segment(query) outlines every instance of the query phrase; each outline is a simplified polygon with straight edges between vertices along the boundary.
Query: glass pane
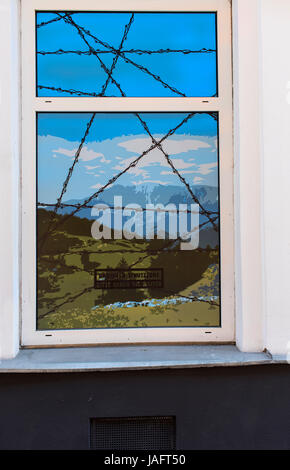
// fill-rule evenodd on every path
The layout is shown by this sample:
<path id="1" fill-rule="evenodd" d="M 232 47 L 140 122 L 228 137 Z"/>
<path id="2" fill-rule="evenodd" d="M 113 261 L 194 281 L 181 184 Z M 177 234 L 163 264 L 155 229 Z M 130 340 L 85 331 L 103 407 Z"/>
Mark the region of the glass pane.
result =
<path id="1" fill-rule="evenodd" d="M 149 327 L 220 326 L 219 236 L 218 127 L 217 113 L 38 113 L 37 121 L 37 169 L 38 206 L 37 213 L 38 247 L 37 254 L 38 276 L 38 329 Z"/>
<path id="2" fill-rule="evenodd" d="M 161 97 L 208 97 L 217 95 L 216 13 L 150 13 L 54 12 L 37 12 L 36 17 L 37 45 L 37 96 L 131 96 L 140 97 L 144 96 Z"/>

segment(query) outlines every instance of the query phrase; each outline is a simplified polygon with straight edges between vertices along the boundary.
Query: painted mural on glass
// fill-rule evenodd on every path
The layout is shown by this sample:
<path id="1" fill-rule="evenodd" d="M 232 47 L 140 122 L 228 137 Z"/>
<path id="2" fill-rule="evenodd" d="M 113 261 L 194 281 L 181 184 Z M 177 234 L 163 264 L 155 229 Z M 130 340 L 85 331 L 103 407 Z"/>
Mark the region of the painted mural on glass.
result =
<path id="1" fill-rule="evenodd" d="M 38 329 L 151 327 L 220 326 L 219 225 L 218 152 L 217 113 L 194 113 L 37 113 L 37 223 L 38 245 L 37 253 Z"/>
<path id="2" fill-rule="evenodd" d="M 139 13 L 71 12 L 36 12 L 37 52 L 37 96 L 136 96 L 168 97 L 203 96 L 217 96 L 216 13 Z"/>
<path id="3" fill-rule="evenodd" d="M 84 113 L 38 113 L 37 120 L 37 323 L 38 329 L 205 326 L 220 326 L 218 150 L 218 117 L 216 113 Z M 117 96 L 150 96 L 154 97 L 217 96 L 216 55 L 216 15 L 212 13 L 131 13 L 59 12 L 36 12 L 37 48 L 37 96 L 63 96 L 94 97 Z"/>

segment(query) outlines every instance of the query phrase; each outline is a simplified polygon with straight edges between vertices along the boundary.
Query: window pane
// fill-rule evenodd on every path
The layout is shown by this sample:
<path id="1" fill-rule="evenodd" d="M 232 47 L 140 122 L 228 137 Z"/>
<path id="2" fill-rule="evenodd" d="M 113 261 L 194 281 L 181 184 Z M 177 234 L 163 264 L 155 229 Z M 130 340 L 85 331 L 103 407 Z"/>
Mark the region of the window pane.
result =
<path id="1" fill-rule="evenodd" d="M 36 16 L 37 32 L 37 96 L 107 96 L 198 97 L 217 96 L 216 13 L 151 13 L 51 12 L 37 12 Z"/>
<path id="2" fill-rule="evenodd" d="M 217 113 L 37 113 L 38 168 L 37 173 L 38 202 L 37 215 L 38 243 L 37 257 L 38 271 L 38 329 L 150 327 L 220 326 L 219 225 L 218 152 Z"/>

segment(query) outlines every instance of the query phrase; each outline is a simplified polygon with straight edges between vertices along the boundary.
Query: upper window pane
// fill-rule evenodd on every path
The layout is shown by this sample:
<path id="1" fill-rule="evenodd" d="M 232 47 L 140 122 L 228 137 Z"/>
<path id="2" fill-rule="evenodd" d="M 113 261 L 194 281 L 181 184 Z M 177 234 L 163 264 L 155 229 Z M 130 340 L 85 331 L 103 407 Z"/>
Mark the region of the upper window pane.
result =
<path id="1" fill-rule="evenodd" d="M 206 97 L 217 96 L 217 68 L 216 13 L 186 13 L 68 12 L 36 12 L 37 50 L 37 96 L 63 97 L 68 96 L 117 96 L 140 97 Z"/>

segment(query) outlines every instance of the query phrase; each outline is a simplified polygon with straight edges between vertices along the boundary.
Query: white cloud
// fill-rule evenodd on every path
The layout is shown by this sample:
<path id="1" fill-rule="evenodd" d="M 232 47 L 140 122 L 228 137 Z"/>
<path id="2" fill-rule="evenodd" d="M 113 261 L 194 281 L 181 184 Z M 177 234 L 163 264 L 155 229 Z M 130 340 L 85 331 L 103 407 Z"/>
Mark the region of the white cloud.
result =
<path id="1" fill-rule="evenodd" d="M 85 168 L 88 170 L 92 170 L 98 168 L 100 168 L 100 165 L 93 166 L 85 165 Z"/>
<path id="2" fill-rule="evenodd" d="M 190 139 L 185 139 L 179 140 L 168 138 L 161 144 L 164 151 L 170 155 L 176 155 L 181 153 L 185 153 L 192 150 L 198 150 L 204 148 L 209 148 L 211 147 L 208 143 L 194 138 Z M 125 148 L 128 151 L 140 154 L 147 149 L 152 145 L 152 141 L 150 137 L 143 137 L 120 142 L 118 145 Z M 160 136 L 153 136 L 157 141 L 160 140 Z M 160 153 L 160 150 L 154 149 L 149 153 L 157 151 Z"/>
<path id="3" fill-rule="evenodd" d="M 92 186 L 90 186 L 90 188 L 95 189 L 101 189 L 99 188 L 103 187 L 103 185 L 99 183 L 96 184 Z"/>
<path id="4" fill-rule="evenodd" d="M 110 161 L 111 160 L 106 160 L 103 154 L 104 153 L 95 152 L 94 150 L 90 149 L 86 146 L 84 146 L 81 151 L 79 158 L 79 160 L 84 161 L 90 161 L 99 158 L 101 163 L 109 163 Z M 78 149 L 79 148 L 70 149 L 72 150 L 65 148 L 60 148 L 52 151 L 56 153 L 70 157 L 74 158 Z"/>
<path id="5" fill-rule="evenodd" d="M 213 147 L 212 152 L 216 152 L 217 150 L 217 139 L 214 139 L 213 143 Z"/>
<path id="6" fill-rule="evenodd" d="M 197 169 L 195 170 L 182 170 L 178 172 L 181 174 L 198 174 L 207 175 L 213 172 L 214 168 L 218 167 L 216 162 L 212 162 L 214 163 L 210 163 L 198 165 Z M 164 175 L 169 175 L 173 174 L 172 170 L 170 171 L 162 171 L 161 174 Z M 177 169 L 182 168 L 175 165 L 175 166 Z M 173 164 L 174 162 L 176 160 L 173 160 Z"/>
<path id="7" fill-rule="evenodd" d="M 183 170 L 179 171 L 179 174 L 189 174 L 200 173 L 196 170 Z M 162 171 L 161 174 L 164 175 L 174 175 L 173 170 L 169 171 Z M 179 169 L 177 168 L 179 167 L 175 166 L 176 169 Z"/>
<path id="8" fill-rule="evenodd" d="M 147 181 L 143 181 L 133 182 L 134 185 L 139 185 L 143 184 L 152 183 L 163 185 L 165 185 L 169 184 L 169 182 L 152 180 L 145 180 Z"/>
<path id="9" fill-rule="evenodd" d="M 191 167 L 197 166 L 195 164 L 190 162 L 186 162 L 182 159 L 172 158 L 172 163 L 176 169 L 180 170 L 188 168 L 193 168 Z"/>
<path id="10" fill-rule="evenodd" d="M 198 177 L 194 177 L 193 182 L 195 184 L 197 184 L 205 180 L 203 179 L 205 178 Z"/>
<path id="11" fill-rule="evenodd" d="M 217 167 L 217 163 L 215 162 L 211 163 L 203 164 L 199 165 L 197 172 L 203 175 L 207 175 L 211 173 L 212 173 L 213 169 Z"/>
<path id="12" fill-rule="evenodd" d="M 145 168 L 155 166 L 160 166 L 168 168 L 171 168 L 164 155 L 163 155 L 159 150 L 155 149 L 140 159 L 136 166 L 131 168 L 128 171 L 129 173 L 136 174 L 135 171 L 139 171 L 141 168 Z M 175 168 L 178 169 L 192 168 L 197 165 L 191 162 L 186 162 L 182 159 L 178 158 L 172 158 L 172 162 Z M 118 165 L 113 168 L 122 171 L 132 163 L 137 157 L 131 157 L 126 159 L 125 159 Z M 172 172 L 172 168 L 169 172 L 162 172 L 162 174 L 169 174 Z"/>
<path id="13" fill-rule="evenodd" d="M 136 176 L 142 176 L 144 178 L 148 178 L 149 176 L 148 172 L 146 170 L 136 167 L 132 167 L 126 172 L 129 174 Z"/>
<path id="14" fill-rule="evenodd" d="M 79 157 L 79 172 L 77 177 L 70 186 L 67 197 L 72 198 L 76 197 L 80 198 L 86 196 L 89 186 L 92 192 L 96 191 L 111 178 L 114 174 L 124 170 L 143 152 L 152 146 L 152 141 L 145 133 L 137 135 L 123 135 L 98 141 L 90 141 L 85 143 Z M 189 181 L 204 184 L 216 184 L 217 165 L 216 156 L 212 151 L 216 145 L 216 136 L 199 136 L 187 134 L 177 134 L 171 136 L 162 143 L 164 151 L 168 153 L 175 168 Z M 156 148 L 141 158 L 137 165 L 129 169 L 121 178 L 119 183 L 125 185 L 133 184 L 138 187 L 147 183 L 166 185 L 167 184 L 182 184 L 174 173 L 160 149 Z M 55 168 L 56 173 L 66 175 L 69 167 L 73 161 L 79 145 L 78 140 L 70 141 L 59 137 L 47 135 L 39 137 L 39 147 L 43 160 Z M 46 201 L 55 200 L 55 196 L 46 195 Z M 164 136 L 154 134 L 154 138 L 158 141 Z M 202 182 L 194 177 L 203 177 Z M 54 187 L 53 177 L 51 186 Z"/>
<path id="15" fill-rule="evenodd" d="M 195 151 L 201 149 L 212 149 L 212 144 L 202 140 L 193 138 L 186 138 L 180 135 L 181 139 L 175 139 L 167 138 L 162 144 L 163 151 L 171 156 L 185 153 L 191 151 Z M 148 137 L 139 137 L 117 143 L 117 145 L 122 147 L 129 152 L 137 153 L 135 156 L 121 160 L 118 156 L 117 158 L 121 162 L 113 168 L 121 171 L 125 169 L 127 166 L 152 145 L 152 140 Z M 160 166 L 170 168 L 165 156 L 159 148 L 155 148 L 141 158 L 135 168 L 140 168 L 156 166 Z M 194 157 L 186 161 L 181 158 L 171 158 L 176 169 L 181 170 L 197 166 L 194 162 Z M 155 139 L 158 141 L 162 137 L 154 135 Z M 163 171 L 162 174 L 170 174 L 172 170 L 169 173 Z"/>

